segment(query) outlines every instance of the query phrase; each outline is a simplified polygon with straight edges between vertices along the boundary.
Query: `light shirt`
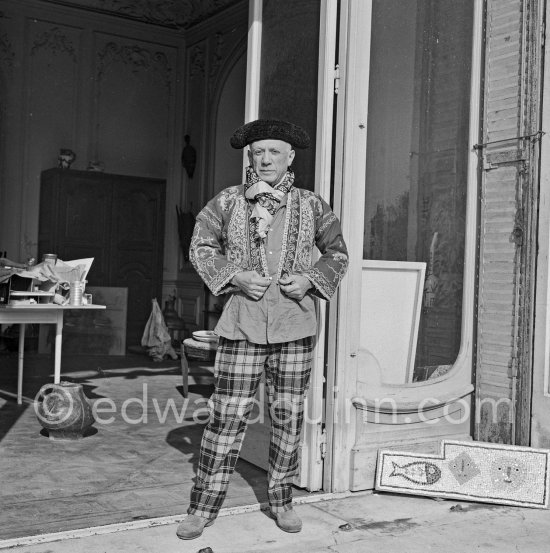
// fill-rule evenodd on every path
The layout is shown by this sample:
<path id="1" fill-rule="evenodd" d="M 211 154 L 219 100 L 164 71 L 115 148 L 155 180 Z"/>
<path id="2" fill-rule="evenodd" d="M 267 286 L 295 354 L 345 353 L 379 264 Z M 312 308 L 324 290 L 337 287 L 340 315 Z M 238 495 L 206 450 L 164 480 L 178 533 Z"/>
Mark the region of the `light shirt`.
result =
<path id="1" fill-rule="evenodd" d="M 272 344 L 296 340 L 316 334 L 317 324 L 314 298 L 308 293 L 299 301 L 287 297 L 282 291 L 276 281 L 284 234 L 287 195 L 286 194 L 274 216 L 264 244 L 269 276 L 274 278 L 262 298 L 256 301 L 239 291 L 232 294 L 225 306 L 221 317 L 215 329 L 216 334 L 232 340 L 245 340 L 260 344 Z"/>

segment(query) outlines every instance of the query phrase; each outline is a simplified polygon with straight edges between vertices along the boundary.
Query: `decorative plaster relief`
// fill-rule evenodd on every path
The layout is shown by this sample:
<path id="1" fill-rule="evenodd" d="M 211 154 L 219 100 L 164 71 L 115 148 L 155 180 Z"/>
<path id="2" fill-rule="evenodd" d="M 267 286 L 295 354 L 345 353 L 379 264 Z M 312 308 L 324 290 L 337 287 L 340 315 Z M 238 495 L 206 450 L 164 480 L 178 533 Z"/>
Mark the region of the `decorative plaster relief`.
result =
<path id="1" fill-rule="evenodd" d="M 221 65 L 223 57 L 224 45 L 224 38 L 223 33 L 217 32 L 215 35 L 215 47 L 210 66 L 210 79 L 214 79 Z"/>
<path id="2" fill-rule="evenodd" d="M 172 71 L 166 54 L 160 51 L 152 52 L 136 45 L 128 45 L 124 46 L 118 45 L 114 42 L 110 42 L 105 45 L 104 49 L 97 54 L 98 61 L 97 66 L 96 73 L 98 81 L 101 80 L 106 69 L 112 62 L 121 62 L 127 65 L 131 66 L 131 71 L 136 75 L 141 72 L 149 72 L 153 70 L 161 74 L 166 87 L 170 90 L 171 84 L 171 75 Z"/>
<path id="3" fill-rule="evenodd" d="M 0 36 L 0 65 L 2 65 L 11 76 L 11 74 L 13 69 L 15 57 L 15 52 L 11 41 L 7 33 L 2 33 Z M 7 22 L 8 19 L 12 19 L 4 13 L 6 12 L 0 11 L 0 20 L 5 20 L 6 24 L 3 28 L 7 28 L 9 26 Z"/>
<path id="4" fill-rule="evenodd" d="M 48 50 L 55 55 L 63 53 L 71 57 L 73 61 L 77 61 L 75 50 L 71 41 L 62 32 L 58 27 L 54 27 L 49 30 L 42 33 L 36 38 L 31 49 L 31 55 L 34 55 L 37 50 L 42 49 Z"/>
<path id="5" fill-rule="evenodd" d="M 158 23 L 169 26 L 178 26 L 177 21 L 180 20 L 186 21 L 192 14 L 193 8 L 192 2 L 184 0 L 99 0 L 97 3 L 102 10 L 108 11 L 153 23 Z"/>
<path id="6" fill-rule="evenodd" d="M 190 54 L 190 76 L 192 77 L 205 74 L 205 51 L 203 46 L 196 45 L 191 51 Z"/>
<path id="7" fill-rule="evenodd" d="M 212 95 L 216 86 L 218 75 L 223 64 L 225 42 L 223 33 L 217 32 L 214 37 L 215 45 L 213 53 L 211 57 L 210 64 L 208 84 L 208 90 L 210 95 Z"/>
<path id="8" fill-rule="evenodd" d="M 0 63 L 5 66 L 11 71 L 12 67 L 13 69 L 15 54 L 12 45 L 6 33 L 0 35 Z"/>
<path id="9" fill-rule="evenodd" d="M 176 28 L 185 29 L 204 20 L 231 5 L 235 4 L 235 0 L 64 0 L 66 4 L 120 16 L 135 20 Z"/>

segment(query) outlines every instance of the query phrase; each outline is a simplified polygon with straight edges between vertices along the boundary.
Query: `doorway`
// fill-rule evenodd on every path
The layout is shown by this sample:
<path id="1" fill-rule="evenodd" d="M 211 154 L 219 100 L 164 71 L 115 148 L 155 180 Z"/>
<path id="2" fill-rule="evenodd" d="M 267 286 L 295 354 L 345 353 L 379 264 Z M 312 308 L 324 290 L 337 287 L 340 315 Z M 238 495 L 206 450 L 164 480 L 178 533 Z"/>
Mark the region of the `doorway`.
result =
<path id="1" fill-rule="evenodd" d="M 190 33 L 188 40 L 188 73 L 185 133 L 197 151 L 197 164 L 193 176 L 183 175 L 185 195 L 183 206 L 196 214 L 216 192 L 227 186 L 239 183 L 247 155 L 228 147 L 228 138 L 234 129 L 245 121 L 270 117 L 290 120 L 306 128 L 314 141 L 310 149 L 299 154 L 294 165 L 298 186 L 317 191 L 329 201 L 331 195 L 330 168 L 333 92 L 333 86 L 325 77 L 334 67 L 326 58 L 323 25 L 335 27 L 335 20 L 327 15 L 327 6 L 336 6 L 336 2 L 302 2 L 253 0 L 248 7 L 248 28 L 242 25 L 244 13 L 239 9 L 239 19 L 226 25 L 237 30 L 227 34 L 208 26 Z M 311 491 L 321 489 L 323 465 L 324 392 L 325 306 L 319 305 L 320 331 L 317 340 L 314 375 L 307 402 L 307 422 L 300 454 L 301 468 L 296 484 Z M 241 455 L 243 459 L 265 467 L 269 437 L 269 416 L 253 416 L 253 420 L 264 420 L 249 426 Z M 178 293 L 190 298 L 199 295 L 205 299 L 196 311 L 208 313 L 207 326 L 212 329 L 216 325 L 215 301 L 206 291 L 190 267 L 179 285 Z M 243 68 L 245 72 L 246 91 L 243 95 Z M 293 17 L 286 22 L 284 13 L 292 13 Z M 285 26 L 286 32 L 280 33 L 281 24 Z M 328 45 L 333 59 L 335 50 Z M 224 60 L 216 65 L 217 56 Z"/>
<path id="2" fill-rule="evenodd" d="M 317 192 L 329 202 L 331 197 L 331 183 L 330 179 L 332 134 L 333 84 L 331 77 L 333 70 L 336 18 L 336 1 L 322 2 L 310 0 L 297 3 L 290 0 L 251 0 L 249 18 L 247 80 L 245 119 L 249 121 L 259 118 L 271 118 L 287 120 L 306 128 L 312 140 L 309 149 L 297 152 L 293 166 L 296 176 L 296 186 Z M 294 484 L 310 491 L 327 490 L 323 481 L 323 468 L 326 440 L 325 393 L 326 304 L 318 303 L 318 325 L 311 381 L 307 399 L 303 436 L 300 449 L 300 468 Z M 269 417 L 265 409 L 266 401 L 259 401 L 265 413 L 254 412 L 253 419 L 261 421 L 249 427 L 240 457 L 265 467 L 267 462 L 267 445 L 269 441 Z M 244 151 L 243 166 L 248 164 Z"/>

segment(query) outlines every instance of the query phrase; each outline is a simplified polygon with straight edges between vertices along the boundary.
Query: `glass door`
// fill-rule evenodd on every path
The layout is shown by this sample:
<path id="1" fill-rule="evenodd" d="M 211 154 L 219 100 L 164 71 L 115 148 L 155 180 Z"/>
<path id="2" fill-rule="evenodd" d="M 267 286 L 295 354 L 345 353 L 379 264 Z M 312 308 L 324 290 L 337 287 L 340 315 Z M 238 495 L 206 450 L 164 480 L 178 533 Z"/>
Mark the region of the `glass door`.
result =
<path id="1" fill-rule="evenodd" d="M 341 83 L 338 99 L 335 178 L 350 255 L 350 270 L 341 290 L 334 357 L 338 398 L 333 411 L 334 451 L 332 473 L 335 490 L 370 488 L 373 483 L 378 448 L 400 444 L 429 451 L 437 450 L 440 437 L 467 438 L 470 434 L 470 395 L 472 391 L 472 352 L 477 200 L 477 160 L 472 146 L 477 142 L 481 54 L 481 2 L 476 0 L 350 0 L 342 2 L 339 59 Z"/>
<path id="2" fill-rule="evenodd" d="M 398 0 L 375 0 L 373 4 L 367 142 L 363 259 L 398 262 L 391 266 L 408 268 L 410 262 L 425 263 L 425 273 L 413 362 L 402 374 L 388 375 L 390 381 L 399 384 L 425 381 L 443 376 L 451 370 L 458 356 L 461 340 L 466 215 L 473 4 L 472 0 L 432 1 L 416 0 L 403 3 Z"/>

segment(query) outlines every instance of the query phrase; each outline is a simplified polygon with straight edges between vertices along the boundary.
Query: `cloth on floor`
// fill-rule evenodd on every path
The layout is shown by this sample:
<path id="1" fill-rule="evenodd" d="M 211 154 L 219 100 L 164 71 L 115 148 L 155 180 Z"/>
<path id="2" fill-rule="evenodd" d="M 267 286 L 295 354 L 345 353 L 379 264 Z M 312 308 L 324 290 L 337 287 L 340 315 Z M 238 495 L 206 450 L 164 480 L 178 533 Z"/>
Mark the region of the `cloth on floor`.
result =
<path id="1" fill-rule="evenodd" d="M 177 359 L 178 356 L 172 346 L 172 340 L 167 327 L 165 323 L 163 315 L 156 298 L 152 300 L 152 310 L 144 331 L 141 342 L 141 346 L 148 348 L 148 354 L 156 361 L 162 361 L 165 356 L 169 356 L 173 359 Z"/>

